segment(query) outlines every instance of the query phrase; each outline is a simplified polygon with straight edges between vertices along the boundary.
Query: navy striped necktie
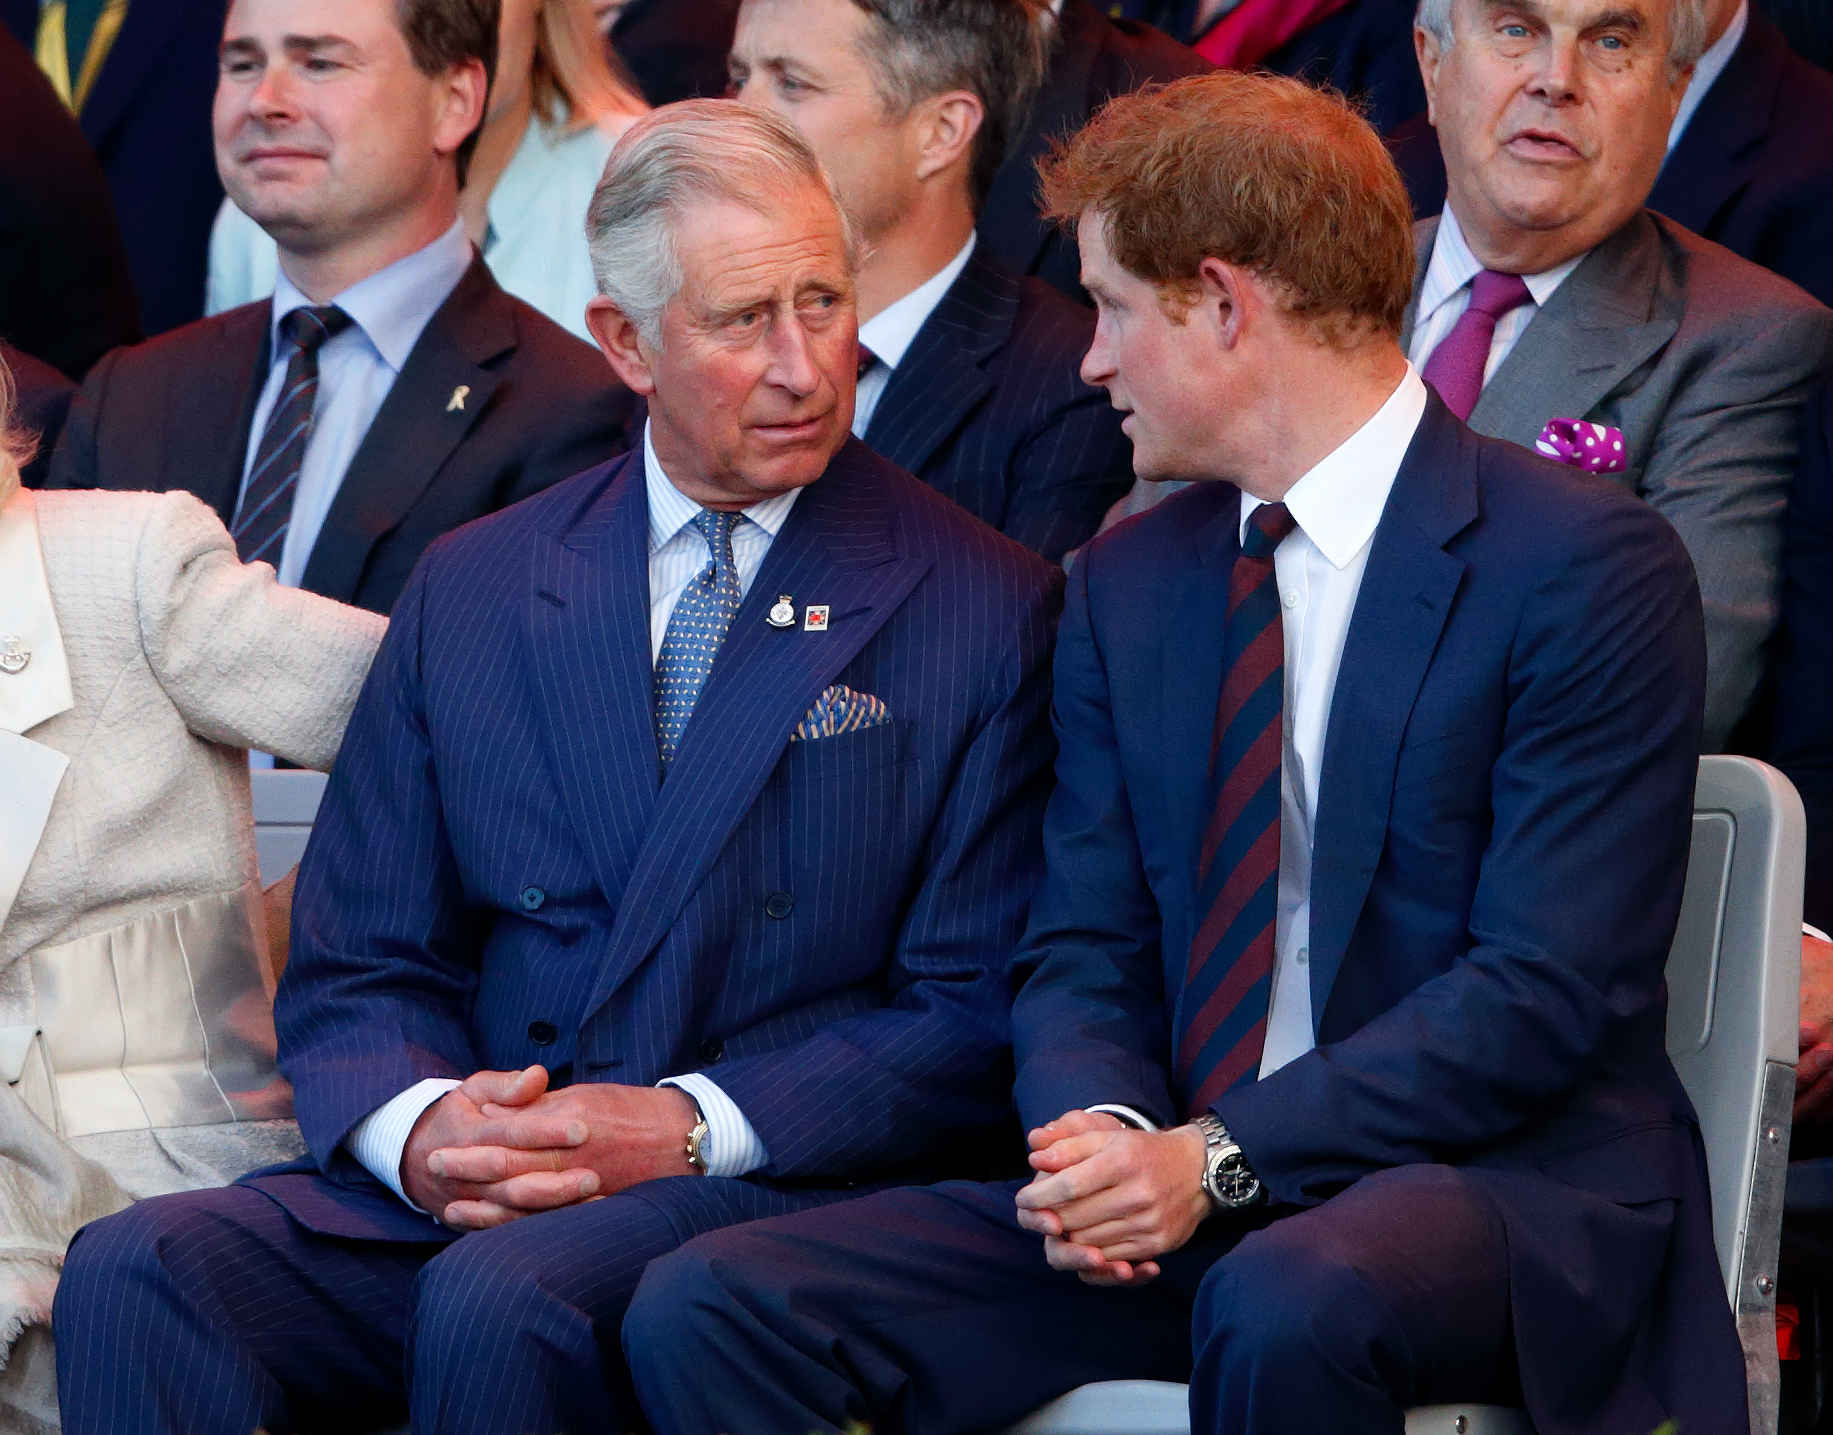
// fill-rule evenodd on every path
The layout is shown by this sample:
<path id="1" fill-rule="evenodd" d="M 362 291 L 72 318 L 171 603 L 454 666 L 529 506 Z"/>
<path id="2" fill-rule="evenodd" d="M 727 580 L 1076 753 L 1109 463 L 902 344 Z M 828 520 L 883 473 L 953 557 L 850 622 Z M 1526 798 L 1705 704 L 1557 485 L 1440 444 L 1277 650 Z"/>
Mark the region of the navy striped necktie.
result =
<path id="1" fill-rule="evenodd" d="M 305 451 L 312 432 L 318 391 L 318 352 L 324 343 L 351 325 L 351 317 L 335 305 L 295 308 L 279 321 L 279 341 L 292 347 L 281 389 L 262 435 L 231 529 L 242 562 L 265 561 L 279 567 Z"/>
<path id="2" fill-rule="evenodd" d="M 1252 514 L 1230 577 L 1225 633 L 1223 681 L 1212 740 L 1209 817 L 1199 854 L 1197 910 L 1200 916 L 1177 1006 L 1176 1083 L 1190 1115 L 1206 1110 L 1221 1094 L 1256 1075 L 1262 1057 L 1273 973 L 1279 873 L 1284 691 L 1284 637 L 1273 552 L 1297 524 L 1283 503 L 1260 505 Z"/>

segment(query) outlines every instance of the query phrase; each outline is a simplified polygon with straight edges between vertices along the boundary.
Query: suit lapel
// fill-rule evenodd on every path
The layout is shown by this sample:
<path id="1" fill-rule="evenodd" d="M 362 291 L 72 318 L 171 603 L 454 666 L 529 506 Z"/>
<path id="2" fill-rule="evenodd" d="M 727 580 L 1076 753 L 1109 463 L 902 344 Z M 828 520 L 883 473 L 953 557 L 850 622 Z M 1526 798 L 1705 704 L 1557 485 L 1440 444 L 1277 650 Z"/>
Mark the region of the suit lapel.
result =
<path id="1" fill-rule="evenodd" d="M 533 590 L 518 597 L 525 615 L 530 669 L 560 791 L 607 900 L 619 907 L 654 807 L 658 785 L 649 637 L 648 514 L 642 458 L 628 455 L 616 462 L 594 501 L 571 530 L 537 540 L 532 567 Z"/>
<path id="2" fill-rule="evenodd" d="M 1000 246 L 1008 262 L 1021 272 L 1030 272 L 1051 238 L 1052 226 L 1038 215 L 1036 162 L 1048 152 L 1052 143 L 1080 129 L 1087 119 L 1094 66 L 1100 50 L 1101 16 L 1086 0 L 1065 0 L 1058 25 L 1059 40 L 1050 59 L 1046 83 L 1038 96 L 1028 128 L 1016 147 L 1004 160 L 979 219 L 979 230 Z"/>
<path id="3" fill-rule="evenodd" d="M 301 587 L 346 602 L 353 602 L 374 545 L 400 522 L 483 414 L 500 379 L 486 364 L 517 345 L 514 308 L 475 255 L 470 268 L 424 330 L 349 466 L 310 556 Z"/>
<path id="4" fill-rule="evenodd" d="M 1419 302 L 1434 246 L 1439 219 L 1435 217 L 1415 223 L 1416 270 L 1412 288 L 1412 297 L 1404 316 L 1399 343 L 1403 353 L 1410 353 Z"/>
<path id="5" fill-rule="evenodd" d="M 1168 831 L 1188 834 L 1182 846 L 1191 863 L 1185 878 L 1194 894 L 1197 882 L 1196 861 L 1207 819 L 1208 785 L 1214 730 L 1223 677 L 1228 586 L 1239 551 L 1240 494 L 1229 485 L 1217 484 L 1203 493 L 1215 503 L 1214 512 L 1192 524 L 1192 558 L 1173 579 L 1165 604 L 1166 621 L 1162 629 L 1162 794 L 1168 809 Z M 1172 947 L 1179 961 L 1188 956 L 1190 933 L 1184 933 Z M 1167 976 L 1178 990 L 1182 972 Z"/>
<path id="6" fill-rule="evenodd" d="M 1786 45 L 1768 23 L 1752 11 L 1745 34 L 1722 73 L 1707 92 L 1664 165 L 1646 205 L 1697 232 L 1705 232 L 1727 204 L 1751 179 L 1746 157 L 1769 133 Z"/>
<path id="7" fill-rule="evenodd" d="M 1658 312 L 1656 291 L 1661 275 L 1661 240 L 1654 221 L 1644 211 L 1592 251 L 1560 286 L 1530 323 L 1485 387 L 1468 421 L 1471 429 L 1531 448 L 1550 417 L 1584 418 L 1619 383 L 1671 339 L 1678 328 L 1679 316 Z"/>
<path id="8" fill-rule="evenodd" d="M 924 323 L 889 380 L 865 436 L 866 444 L 881 456 L 909 472 L 917 474 L 940 445 L 950 438 L 994 384 L 981 365 L 1007 341 L 1017 312 L 1020 285 L 990 258 L 983 243 L 978 243 L 967 264 Z"/>
<path id="9" fill-rule="evenodd" d="M 1313 848 L 1309 946 L 1313 1025 L 1317 1029 L 1383 851 L 1402 737 L 1467 566 L 1444 546 L 1478 516 L 1472 440 L 1434 395 L 1399 470 L 1374 539 L 1340 662 L 1322 758 Z"/>
<path id="10" fill-rule="evenodd" d="M 228 528 L 233 520 L 247 458 L 254 414 L 268 375 L 271 305 L 264 300 L 237 308 L 208 322 L 222 326 L 209 342 L 221 361 L 196 365 L 174 364 L 168 367 L 168 412 L 176 421 L 162 427 L 167 436 L 161 454 L 160 484 L 167 489 L 188 489 L 212 507 Z M 234 408 L 224 403 L 225 392 L 240 396 Z"/>
<path id="11" fill-rule="evenodd" d="M 899 555 L 887 519 L 887 500 L 875 491 L 869 458 L 856 442 L 848 442 L 824 476 L 800 495 L 733 621 L 688 724 L 623 896 L 611 951 L 586 1009 L 586 1019 L 625 982 L 663 938 L 737 826 L 751 810 L 783 752 L 796 722 L 882 626 L 931 565 L 928 557 Z M 824 634 L 770 627 L 764 617 L 780 594 L 791 594 L 798 608 L 812 602 L 830 606 L 830 627 Z"/>

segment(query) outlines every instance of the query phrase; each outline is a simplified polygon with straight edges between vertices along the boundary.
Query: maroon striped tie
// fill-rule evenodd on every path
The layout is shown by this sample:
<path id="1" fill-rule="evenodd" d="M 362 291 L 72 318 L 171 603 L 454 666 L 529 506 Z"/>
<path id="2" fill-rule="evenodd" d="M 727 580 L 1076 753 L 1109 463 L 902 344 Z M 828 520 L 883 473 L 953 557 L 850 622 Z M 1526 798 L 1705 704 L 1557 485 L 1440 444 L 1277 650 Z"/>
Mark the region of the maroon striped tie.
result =
<path id="1" fill-rule="evenodd" d="M 1212 741 L 1210 814 L 1199 855 L 1197 911 L 1201 914 L 1177 1005 L 1176 1080 L 1190 1115 L 1206 1110 L 1219 1095 L 1254 1075 L 1262 1057 L 1273 970 L 1279 870 L 1284 644 L 1273 551 L 1297 525 L 1284 504 L 1265 504 L 1254 509 L 1230 576 L 1222 685 Z"/>

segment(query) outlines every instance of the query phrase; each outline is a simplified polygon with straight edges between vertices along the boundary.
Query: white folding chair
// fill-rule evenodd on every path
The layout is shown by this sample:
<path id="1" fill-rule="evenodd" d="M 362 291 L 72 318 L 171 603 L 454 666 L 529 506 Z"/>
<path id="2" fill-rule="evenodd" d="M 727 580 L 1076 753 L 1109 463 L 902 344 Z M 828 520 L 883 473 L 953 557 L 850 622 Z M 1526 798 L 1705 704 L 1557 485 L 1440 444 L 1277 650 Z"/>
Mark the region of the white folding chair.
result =
<path id="1" fill-rule="evenodd" d="M 1775 1435 L 1780 1379 L 1775 1330 L 1775 1282 L 1797 1042 L 1802 884 L 1805 855 L 1805 818 L 1799 797 L 1784 776 L 1765 764 L 1743 757 L 1707 756 L 1700 761 L 1688 875 L 1680 920 L 1668 963 L 1667 1050 L 1699 1114 L 1707 1155 L 1716 1247 L 1745 1353 L 1752 1435 Z M 1115 1380 L 1073 1389 L 1009 1429 L 1006 1435 L 1190 1435 L 1186 1386 L 1161 1382 Z M 1442 1405 L 1407 1412 L 1406 1435 L 1534 1435 L 1525 1412 L 1493 1406 Z"/>
<path id="2" fill-rule="evenodd" d="M 260 881 L 264 889 L 282 878 L 302 858 L 327 780 L 326 774 L 301 770 L 256 770 L 250 772 Z"/>

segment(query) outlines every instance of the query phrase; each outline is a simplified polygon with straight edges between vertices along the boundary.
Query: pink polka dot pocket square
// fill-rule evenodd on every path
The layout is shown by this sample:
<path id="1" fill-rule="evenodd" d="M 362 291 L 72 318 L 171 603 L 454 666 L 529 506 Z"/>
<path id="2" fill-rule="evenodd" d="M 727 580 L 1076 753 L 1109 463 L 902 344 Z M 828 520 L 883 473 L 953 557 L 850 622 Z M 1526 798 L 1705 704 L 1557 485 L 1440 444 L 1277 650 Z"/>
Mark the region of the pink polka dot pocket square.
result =
<path id="1" fill-rule="evenodd" d="M 1589 421 L 1567 418 L 1554 418 L 1547 423 L 1535 444 L 1537 453 L 1594 474 L 1624 472 L 1627 467 L 1624 438 L 1620 429 Z"/>
<path id="2" fill-rule="evenodd" d="M 891 716 L 886 704 L 874 695 L 857 692 L 844 685 L 834 685 L 826 689 L 793 731 L 791 741 L 809 741 L 836 736 L 891 722 Z"/>

